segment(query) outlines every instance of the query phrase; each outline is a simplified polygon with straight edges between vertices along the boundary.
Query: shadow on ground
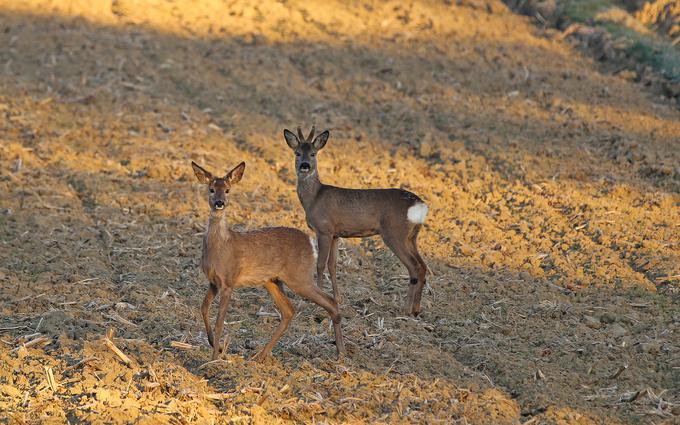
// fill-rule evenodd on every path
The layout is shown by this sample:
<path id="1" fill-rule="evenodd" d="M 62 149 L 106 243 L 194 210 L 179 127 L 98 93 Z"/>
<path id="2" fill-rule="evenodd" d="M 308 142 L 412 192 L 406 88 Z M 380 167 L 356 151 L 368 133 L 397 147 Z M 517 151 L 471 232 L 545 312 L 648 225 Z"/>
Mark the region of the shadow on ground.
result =
<path id="1" fill-rule="evenodd" d="M 30 422 L 46 407 L 57 417 L 88 419 L 100 415 L 156 416 L 180 421 L 232 417 L 292 420 L 472 421 L 483 422 L 652 420 L 672 416 L 677 403 L 677 315 L 678 235 L 677 111 L 656 103 L 630 82 L 602 75 L 561 42 L 534 36 L 531 25 L 494 3 L 490 13 L 473 3 L 452 7 L 422 2 L 407 14 L 394 3 L 371 10 L 333 4 L 342 25 L 332 28 L 318 23 L 316 5 L 287 5 L 289 22 L 237 13 L 231 17 L 170 14 L 164 31 L 151 11 L 127 11 L 114 23 L 94 23 L 88 18 L 18 12 L 3 6 L 0 60 L 1 213 L 2 353 L 8 367 L 3 372 L 8 410 Z M 206 288 L 197 263 L 205 213 L 203 196 L 191 178 L 190 158 L 224 170 L 244 159 L 249 164 L 242 186 L 233 195 L 230 219 L 241 226 L 290 225 L 305 229 L 303 213 L 295 196 L 292 159 L 280 135 L 282 128 L 311 123 L 332 128 L 332 138 L 319 160 L 323 180 L 344 186 L 405 186 L 426 198 L 432 210 L 420 244 L 433 272 L 421 320 L 398 317 L 407 281 L 399 263 L 377 240 L 348 241 L 342 245 L 340 275 L 350 359 L 340 366 L 333 363 L 327 320 L 320 310 L 296 299 L 297 317 L 275 352 L 278 361 L 263 367 L 243 360 L 268 338 L 277 318 L 264 290 L 245 290 L 236 294 L 228 321 L 229 355 L 224 363 L 204 365 L 210 356 L 196 309 Z M 128 369 L 98 342 L 108 327 L 117 327 L 117 342 L 134 360 Z M 53 342 L 18 351 L 21 336 L 42 333 Z M 44 365 L 53 367 L 61 384 L 54 397 L 46 390 Z M 366 29 L 355 34 L 345 20 L 348 9 Z M 198 348 L 182 351 L 169 345 L 177 340 Z M 143 26 L 128 14 L 151 13 Z M 214 24 L 213 35 L 204 34 L 206 22 Z"/>

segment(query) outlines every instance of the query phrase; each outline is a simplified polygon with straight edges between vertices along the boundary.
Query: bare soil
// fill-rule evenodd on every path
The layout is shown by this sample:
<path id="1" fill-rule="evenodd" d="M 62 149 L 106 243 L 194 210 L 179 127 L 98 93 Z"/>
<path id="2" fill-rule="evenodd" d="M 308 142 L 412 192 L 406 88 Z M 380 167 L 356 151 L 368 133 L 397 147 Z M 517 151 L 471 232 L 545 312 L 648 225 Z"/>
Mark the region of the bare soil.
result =
<path id="1" fill-rule="evenodd" d="M 0 0 L 0 296 L 0 423 L 522 423 L 545 424 L 677 423 L 680 419 L 680 111 L 622 76 L 609 76 L 549 30 L 541 31 L 497 1 L 427 2 L 275 2 L 156 0 L 143 7 L 132 1 Z M 248 164 L 243 181 L 232 192 L 228 215 L 238 229 L 282 224 L 307 229 L 296 195 L 293 159 L 282 138 L 283 127 L 330 127 L 332 139 L 318 157 L 322 181 L 349 187 L 406 187 L 428 201 L 431 213 L 418 241 L 431 270 L 420 319 L 400 317 L 408 283 L 405 269 L 378 238 L 342 241 L 339 270 L 348 358 L 336 363 L 328 318 L 321 309 L 295 297 L 297 317 L 274 351 L 275 359 L 262 365 L 248 359 L 267 341 L 278 320 L 272 301 L 262 288 L 236 291 L 226 324 L 227 354 L 212 364 L 198 307 L 208 286 L 199 270 L 200 242 L 208 214 L 204 191 L 192 178 L 190 159 L 225 171 L 244 159 Z M 108 329 L 116 330 L 112 342 L 131 360 L 128 365 L 103 343 Z"/>

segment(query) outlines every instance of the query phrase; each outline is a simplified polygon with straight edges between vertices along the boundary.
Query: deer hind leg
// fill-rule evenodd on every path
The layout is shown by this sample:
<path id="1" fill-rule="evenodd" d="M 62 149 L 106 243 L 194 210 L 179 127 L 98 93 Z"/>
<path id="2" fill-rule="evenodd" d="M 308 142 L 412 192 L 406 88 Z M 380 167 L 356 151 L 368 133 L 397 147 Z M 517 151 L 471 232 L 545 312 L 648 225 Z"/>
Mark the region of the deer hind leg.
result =
<path id="1" fill-rule="evenodd" d="M 341 304 L 341 297 L 339 293 L 339 289 L 337 285 L 336 273 L 337 263 L 337 253 L 338 238 L 334 237 L 331 243 L 329 256 L 328 263 L 328 268 L 332 284 L 333 292 L 335 301 L 339 304 Z"/>
<path id="2" fill-rule="evenodd" d="M 417 238 L 420 226 L 414 227 L 414 229 L 409 238 L 409 246 L 411 253 L 415 258 L 419 264 L 418 277 L 418 282 L 416 286 L 413 290 L 413 300 L 410 313 L 415 316 L 420 315 L 420 305 L 422 293 L 426 283 L 427 266 L 418 251 L 417 244 Z"/>
<path id="3" fill-rule="evenodd" d="M 212 302 L 214 298 L 218 291 L 217 285 L 210 283 L 208 291 L 204 299 L 200 309 L 203 320 L 205 326 L 208 339 L 211 348 L 214 344 L 214 338 L 213 331 L 210 325 L 209 318 L 209 309 Z"/>
<path id="4" fill-rule="evenodd" d="M 287 328 L 295 312 L 293 305 L 283 291 L 281 286 L 273 281 L 269 281 L 264 285 L 272 297 L 275 304 L 281 314 L 281 321 L 275 330 L 269 343 L 266 344 L 253 358 L 253 360 L 262 361 L 266 359 L 270 354 L 273 348 Z"/>
<path id="5" fill-rule="evenodd" d="M 343 338 L 341 328 L 341 317 L 338 304 L 335 300 L 320 289 L 315 285 L 310 277 L 309 279 L 296 282 L 288 285 L 290 289 L 299 295 L 315 303 L 325 309 L 329 314 L 333 322 L 335 339 L 338 359 L 342 358 L 345 351 Z"/>
<path id="6" fill-rule="evenodd" d="M 232 287 L 223 285 L 220 292 L 220 298 L 219 309 L 215 325 L 215 332 L 213 346 L 212 360 L 217 360 L 220 350 L 220 339 L 222 334 L 224 322 L 227 310 L 233 290 Z"/>
<path id="7" fill-rule="evenodd" d="M 409 245 L 407 232 L 382 233 L 382 237 L 384 242 L 394 253 L 407 269 L 409 274 L 409 286 L 407 300 L 405 308 L 405 314 L 412 314 L 416 290 L 419 285 L 419 272 L 420 266 L 418 261 L 411 251 Z"/>

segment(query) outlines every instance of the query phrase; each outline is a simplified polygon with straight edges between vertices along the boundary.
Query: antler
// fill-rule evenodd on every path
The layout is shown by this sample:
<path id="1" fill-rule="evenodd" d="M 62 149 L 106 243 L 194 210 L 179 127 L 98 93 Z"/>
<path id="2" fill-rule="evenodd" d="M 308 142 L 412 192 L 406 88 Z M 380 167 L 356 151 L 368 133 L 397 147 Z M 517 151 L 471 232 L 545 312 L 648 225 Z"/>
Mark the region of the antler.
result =
<path id="1" fill-rule="evenodd" d="M 311 143 L 313 139 L 315 132 L 315 127 L 313 124 L 311 131 L 306 139 L 303 134 L 300 126 L 297 127 L 297 131 L 299 140 L 304 143 Z"/>

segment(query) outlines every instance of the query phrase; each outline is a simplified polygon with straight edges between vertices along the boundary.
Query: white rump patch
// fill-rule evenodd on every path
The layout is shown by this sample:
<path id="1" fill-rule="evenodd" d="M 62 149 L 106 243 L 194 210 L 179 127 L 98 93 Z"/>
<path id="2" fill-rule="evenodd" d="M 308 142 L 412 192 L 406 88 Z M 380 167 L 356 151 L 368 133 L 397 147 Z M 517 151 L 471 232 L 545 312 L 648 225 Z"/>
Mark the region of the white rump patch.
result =
<path id="1" fill-rule="evenodd" d="M 309 236 L 310 243 L 313 251 L 313 255 L 315 260 L 319 259 L 318 258 L 318 249 L 316 240 L 311 236 Z"/>
<path id="2" fill-rule="evenodd" d="M 428 211 L 428 207 L 425 203 L 419 202 L 411 206 L 407 211 L 407 217 L 410 222 L 417 224 L 424 224 Z"/>

